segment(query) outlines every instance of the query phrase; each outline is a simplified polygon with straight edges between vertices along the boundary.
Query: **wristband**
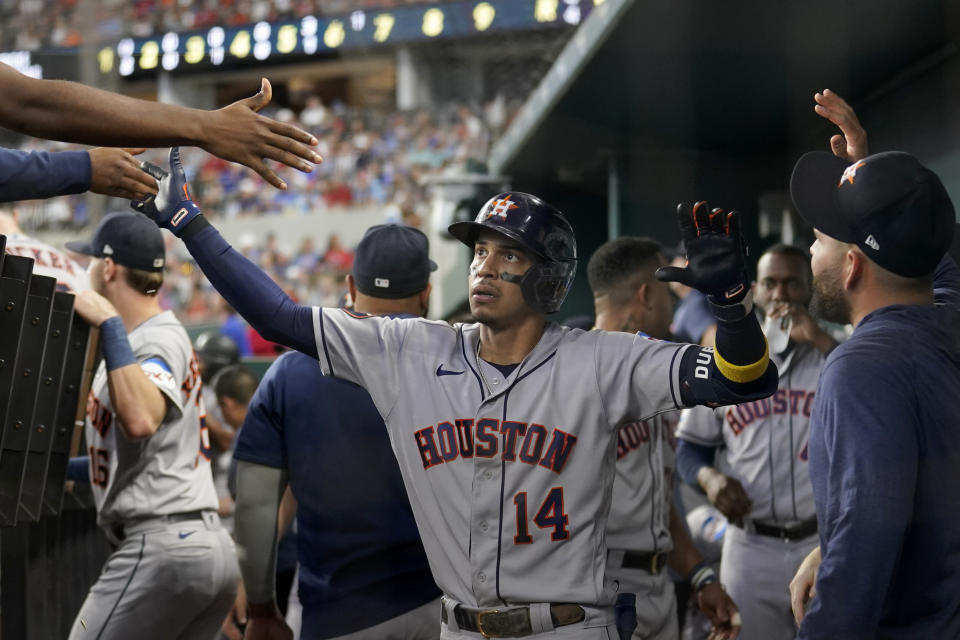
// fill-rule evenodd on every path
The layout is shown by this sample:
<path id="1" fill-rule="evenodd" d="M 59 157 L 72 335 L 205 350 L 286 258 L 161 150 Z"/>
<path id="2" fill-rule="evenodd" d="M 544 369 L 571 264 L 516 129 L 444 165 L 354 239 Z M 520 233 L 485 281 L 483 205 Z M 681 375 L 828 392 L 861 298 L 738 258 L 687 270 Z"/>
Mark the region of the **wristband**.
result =
<path id="1" fill-rule="evenodd" d="M 718 579 L 713 569 L 708 565 L 706 561 L 701 561 L 691 570 L 687 577 L 693 587 L 694 591 L 698 591 L 705 586 L 709 584 L 718 582 Z"/>
<path id="2" fill-rule="evenodd" d="M 107 370 L 109 372 L 131 364 L 135 364 L 137 360 L 130 345 L 122 319 L 118 316 L 114 316 L 104 321 L 100 326 L 100 344 Z"/>

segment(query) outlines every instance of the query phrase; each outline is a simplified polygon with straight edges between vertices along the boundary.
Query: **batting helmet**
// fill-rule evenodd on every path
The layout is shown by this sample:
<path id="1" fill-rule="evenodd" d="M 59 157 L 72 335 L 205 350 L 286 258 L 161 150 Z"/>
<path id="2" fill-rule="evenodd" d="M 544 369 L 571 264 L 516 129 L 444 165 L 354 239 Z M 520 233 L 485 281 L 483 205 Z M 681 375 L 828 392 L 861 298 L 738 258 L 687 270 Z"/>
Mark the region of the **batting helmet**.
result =
<path id="1" fill-rule="evenodd" d="M 483 229 L 493 230 L 515 241 L 540 260 L 522 276 L 500 274 L 504 280 L 520 285 L 525 300 L 532 308 L 545 313 L 554 313 L 560 308 L 570 289 L 576 272 L 577 260 L 576 240 L 571 225 L 559 210 L 535 196 L 520 191 L 497 194 L 483 205 L 474 221 L 457 222 L 449 226 L 449 233 L 468 246 L 473 247 L 478 234 Z"/>
<path id="2" fill-rule="evenodd" d="M 195 341 L 194 347 L 200 361 L 205 364 L 206 368 L 204 372 L 207 378 L 211 379 L 224 367 L 238 363 L 240 359 L 239 351 L 236 344 L 231 338 L 216 331 L 209 331 L 199 335 Z"/>

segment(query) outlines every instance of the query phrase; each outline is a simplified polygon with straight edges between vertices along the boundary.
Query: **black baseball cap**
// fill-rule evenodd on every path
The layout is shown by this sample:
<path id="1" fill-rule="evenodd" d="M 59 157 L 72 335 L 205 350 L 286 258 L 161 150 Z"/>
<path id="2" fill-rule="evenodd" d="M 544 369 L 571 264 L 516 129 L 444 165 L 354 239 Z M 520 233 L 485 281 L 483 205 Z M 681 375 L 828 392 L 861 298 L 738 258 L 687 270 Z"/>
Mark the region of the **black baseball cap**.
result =
<path id="1" fill-rule="evenodd" d="M 153 221 L 142 214 L 130 212 L 110 213 L 102 219 L 95 229 L 91 241 L 67 241 L 64 246 L 71 251 L 84 255 L 100 258 L 110 257 L 115 263 L 134 269 L 159 272 L 163 270 L 165 262 L 165 248 L 162 233 Z"/>
<path id="2" fill-rule="evenodd" d="M 951 245 L 956 219 L 954 207 L 940 179 L 910 154 L 898 151 L 877 153 L 852 164 L 827 152 L 816 151 L 803 155 L 794 167 L 790 187 L 792 199 L 801 216 L 818 231 L 843 242 L 857 245 L 869 259 L 890 272 L 906 277 L 917 277 L 931 274 Z"/>
<path id="3" fill-rule="evenodd" d="M 410 297 L 425 289 L 428 283 L 430 273 L 436 270 L 437 266 L 429 257 L 429 242 L 425 235 L 413 227 L 397 224 L 373 225 L 365 233 L 356 250 L 352 273 L 358 290 L 365 295 L 378 298 L 395 299 Z"/>

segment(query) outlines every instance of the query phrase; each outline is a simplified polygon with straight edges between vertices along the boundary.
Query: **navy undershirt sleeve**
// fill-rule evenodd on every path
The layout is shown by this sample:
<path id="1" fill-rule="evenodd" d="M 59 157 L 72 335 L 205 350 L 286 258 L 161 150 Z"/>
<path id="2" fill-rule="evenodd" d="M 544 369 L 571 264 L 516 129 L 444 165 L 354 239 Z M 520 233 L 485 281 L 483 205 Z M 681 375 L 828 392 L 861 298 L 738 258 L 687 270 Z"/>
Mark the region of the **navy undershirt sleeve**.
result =
<path id="1" fill-rule="evenodd" d="M 232 248 L 213 226 L 208 225 L 185 241 L 185 245 L 211 284 L 263 338 L 297 350 L 317 359 L 316 343 L 313 322 L 312 307 L 297 304 L 264 272 L 241 254 Z"/>
<path id="2" fill-rule="evenodd" d="M 90 188 L 91 176 L 90 154 L 86 151 L 52 152 L 35 151 L 29 152 L 0 148 L 0 202 L 49 198 L 55 196 L 82 193 Z"/>
<path id="3" fill-rule="evenodd" d="M 697 478 L 697 474 L 702 467 L 708 467 L 714 464 L 716 448 L 702 445 L 678 438 L 676 456 L 677 471 L 683 481 L 696 488 L 700 488 Z"/>

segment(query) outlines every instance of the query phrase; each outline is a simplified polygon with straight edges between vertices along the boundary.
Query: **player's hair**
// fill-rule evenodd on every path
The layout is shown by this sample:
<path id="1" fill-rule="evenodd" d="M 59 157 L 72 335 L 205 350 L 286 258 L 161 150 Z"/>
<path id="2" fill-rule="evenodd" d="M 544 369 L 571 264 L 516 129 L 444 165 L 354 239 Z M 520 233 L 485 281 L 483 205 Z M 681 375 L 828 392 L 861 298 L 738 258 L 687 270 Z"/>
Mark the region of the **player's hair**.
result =
<path id="1" fill-rule="evenodd" d="M 227 397 L 243 405 L 247 405 L 252 397 L 259 383 L 257 378 L 250 369 L 241 364 L 236 364 L 223 368 L 216 376 L 214 382 L 214 390 L 217 398 Z"/>
<path id="2" fill-rule="evenodd" d="M 663 249 L 659 243 L 651 238 L 627 236 L 608 241 L 595 251 L 588 262 L 587 272 L 588 282 L 595 297 L 606 296 L 611 297 L 614 303 L 622 302 L 633 293 L 633 289 L 652 275 L 661 264 Z"/>
<path id="3" fill-rule="evenodd" d="M 152 296 L 156 296 L 164 280 L 164 275 L 162 271 L 151 271 L 136 269 L 125 267 L 123 270 L 126 283 L 132 288 L 143 295 Z"/>
<path id="4" fill-rule="evenodd" d="M 808 288 L 812 287 L 813 277 L 811 265 L 811 257 L 808 251 L 796 246 L 782 243 L 776 243 L 768 248 L 763 252 L 758 260 L 758 266 L 760 259 L 769 254 L 775 254 L 793 258 L 803 265 L 803 272 Z"/>

